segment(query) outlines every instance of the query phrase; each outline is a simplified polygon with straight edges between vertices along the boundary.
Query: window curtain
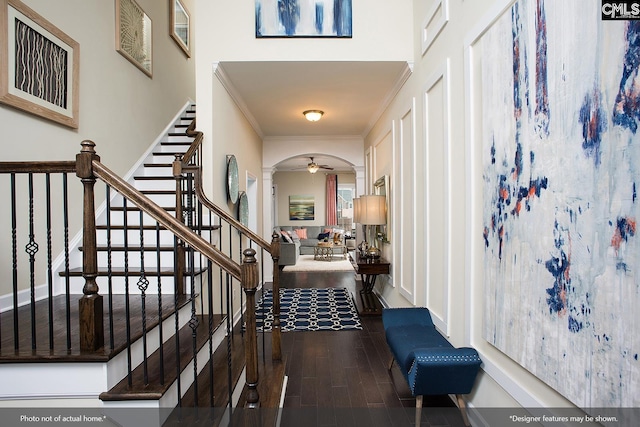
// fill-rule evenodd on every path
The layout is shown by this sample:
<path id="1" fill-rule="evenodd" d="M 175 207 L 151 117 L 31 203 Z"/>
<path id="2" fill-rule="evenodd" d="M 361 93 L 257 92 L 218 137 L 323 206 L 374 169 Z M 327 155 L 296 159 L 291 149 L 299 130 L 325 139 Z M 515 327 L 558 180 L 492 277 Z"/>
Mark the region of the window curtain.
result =
<path id="1" fill-rule="evenodd" d="M 326 225 L 337 225 L 337 192 L 338 184 L 337 175 L 332 175 L 328 174 L 326 177 Z"/>

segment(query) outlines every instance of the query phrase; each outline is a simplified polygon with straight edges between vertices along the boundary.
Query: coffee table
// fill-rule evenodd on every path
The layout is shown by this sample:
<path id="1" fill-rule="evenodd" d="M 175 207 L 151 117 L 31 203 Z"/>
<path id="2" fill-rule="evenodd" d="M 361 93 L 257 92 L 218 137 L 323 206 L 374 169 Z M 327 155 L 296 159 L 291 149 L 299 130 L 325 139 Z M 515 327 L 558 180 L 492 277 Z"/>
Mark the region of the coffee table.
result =
<path id="1" fill-rule="evenodd" d="M 342 259 L 346 259 L 346 253 L 347 253 L 345 245 L 336 245 L 334 244 L 328 245 L 319 244 L 314 247 L 314 260 L 327 261 L 333 261 L 334 255 L 341 255 Z"/>

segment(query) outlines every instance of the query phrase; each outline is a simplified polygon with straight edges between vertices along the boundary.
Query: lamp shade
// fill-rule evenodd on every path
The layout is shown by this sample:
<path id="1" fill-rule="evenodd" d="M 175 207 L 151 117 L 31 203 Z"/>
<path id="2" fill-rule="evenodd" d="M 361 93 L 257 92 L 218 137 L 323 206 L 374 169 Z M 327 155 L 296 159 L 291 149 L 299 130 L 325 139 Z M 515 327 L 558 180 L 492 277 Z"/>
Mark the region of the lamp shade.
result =
<path id="1" fill-rule="evenodd" d="M 356 223 L 361 223 L 361 206 L 360 202 L 361 202 L 360 198 L 354 198 L 353 201 L 353 222 Z"/>
<path id="2" fill-rule="evenodd" d="M 382 225 L 386 224 L 386 200 L 385 196 L 379 195 L 367 195 L 360 197 L 360 219 L 359 223 L 366 225 Z"/>

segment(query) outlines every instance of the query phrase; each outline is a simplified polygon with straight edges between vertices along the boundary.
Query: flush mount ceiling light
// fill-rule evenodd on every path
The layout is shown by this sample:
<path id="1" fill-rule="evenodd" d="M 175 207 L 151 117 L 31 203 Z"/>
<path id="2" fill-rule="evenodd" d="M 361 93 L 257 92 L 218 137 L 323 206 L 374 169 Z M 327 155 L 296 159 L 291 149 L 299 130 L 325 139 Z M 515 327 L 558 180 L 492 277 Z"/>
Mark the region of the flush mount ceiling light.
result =
<path id="1" fill-rule="evenodd" d="M 307 120 L 313 122 L 319 121 L 324 113 L 323 111 L 319 110 L 307 110 L 303 112 L 303 114 Z"/>

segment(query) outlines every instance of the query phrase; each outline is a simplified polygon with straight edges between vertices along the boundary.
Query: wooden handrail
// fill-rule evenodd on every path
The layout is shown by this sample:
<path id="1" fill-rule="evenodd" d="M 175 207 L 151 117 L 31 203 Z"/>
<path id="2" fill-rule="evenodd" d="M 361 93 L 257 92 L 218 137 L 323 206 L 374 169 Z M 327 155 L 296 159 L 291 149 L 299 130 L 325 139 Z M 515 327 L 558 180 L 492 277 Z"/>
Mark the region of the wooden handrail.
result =
<path id="1" fill-rule="evenodd" d="M 189 137 L 193 137 L 194 140 L 184 155 L 182 160 L 184 166 L 188 165 L 192 158 L 194 156 L 201 145 L 203 140 L 203 132 L 195 130 L 196 122 L 194 118 L 184 133 Z"/>
<path id="2" fill-rule="evenodd" d="M 185 132 L 187 136 L 195 138 L 185 154 L 180 159 L 175 161 L 173 168 L 174 176 L 179 176 L 184 172 L 193 173 L 195 179 L 196 195 L 202 204 L 250 239 L 257 243 L 263 249 L 270 253 L 272 252 L 272 247 L 270 243 L 244 225 L 228 213 L 216 206 L 205 194 L 203 188 L 202 181 L 201 166 L 188 164 L 202 143 L 203 137 L 203 132 L 195 130 L 196 120 L 194 119 Z"/>
<path id="3" fill-rule="evenodd" d="M 134 203 L 141 209 L 182 240 L 206 257 L 222 268 L 237 280 L 241 280 L 241 270 L 240 265 L 227 256 L 197 234 L 193 233 L 191 229 L 177 220 L 166 211 L 137 190 L 132 186 L 98 161 L 92 162 L 94 174 L 121 194 Z"/>
<path id="4" fill-rule="evenodd" d="M 34 162 L 4 162 L 0 163 L 0 173 L 31 173 L 29 172 L 38 173 L 76 173 L 76 161 L 36 161 Z"/>

